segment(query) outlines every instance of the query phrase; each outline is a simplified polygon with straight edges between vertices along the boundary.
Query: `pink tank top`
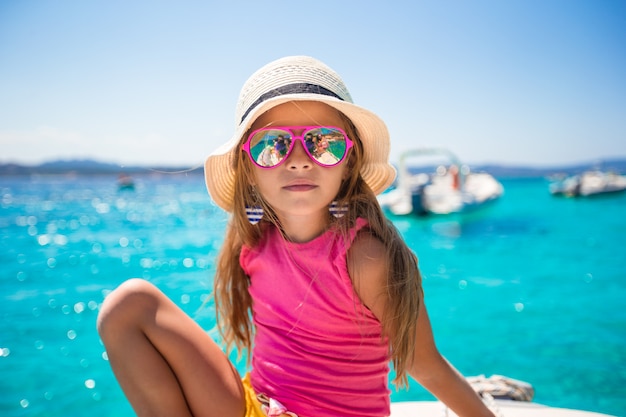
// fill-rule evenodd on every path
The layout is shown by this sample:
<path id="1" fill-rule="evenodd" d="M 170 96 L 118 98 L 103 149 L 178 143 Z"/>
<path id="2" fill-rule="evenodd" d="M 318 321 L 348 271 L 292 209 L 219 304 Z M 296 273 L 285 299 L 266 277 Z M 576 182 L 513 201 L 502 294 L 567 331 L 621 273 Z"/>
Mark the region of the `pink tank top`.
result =
<path id="1" fill-rule="evenodd" d="M 251 279 L 249 290 L 253 300 L 253 319 L 255 331 L 251 376 L 251 383 L 256 392 L 278 400 L 290 411 L 302 417 L 349 417 L 388 416 L 390 403 L 388 384 L 389 360 L 386 340 L 381 339 L 381 323 L 360 301 L 354 290 L 347 270 L 346 253 L 358 230 L 367 225 L 366 220 L 358 219 L 348 241 L 331 229 L 308 243 L 294 243 L 286 241 L 275 227 L 268 228 L 263 239 L 255 248 L 243 247 L 240 258 L 241 266 Z"/>

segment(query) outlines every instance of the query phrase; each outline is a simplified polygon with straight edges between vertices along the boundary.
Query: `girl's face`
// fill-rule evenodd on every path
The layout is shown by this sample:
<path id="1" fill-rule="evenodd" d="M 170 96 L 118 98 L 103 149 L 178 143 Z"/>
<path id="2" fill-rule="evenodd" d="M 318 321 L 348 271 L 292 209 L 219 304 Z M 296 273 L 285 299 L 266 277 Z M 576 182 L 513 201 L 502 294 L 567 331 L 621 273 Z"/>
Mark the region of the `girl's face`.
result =
<path id="1" fill-rule="evenodd" d="M 254 165 L 253 170 L 255 187 L 267 203 L 272 207 L 283 224 L 293 221 L 302 220 L 306 222 L 319 223 L 327 219 L 329 205 L 336 196 L 342 182 L 347 176 L 347 156 L 340 164 L 330 167 L 323 167 L 312 161 L 299 141 L 295 141 L 293 151 L 282 164 L 272 169 L 264 169 Z M 320 102 L 289 102 L 273 108 L 256 119 L 250 131 L 263 127 L 278 126 L 298 126 L 319 125 L 340 127 L 345 130 L 344 123 L 336 110 Z"/>

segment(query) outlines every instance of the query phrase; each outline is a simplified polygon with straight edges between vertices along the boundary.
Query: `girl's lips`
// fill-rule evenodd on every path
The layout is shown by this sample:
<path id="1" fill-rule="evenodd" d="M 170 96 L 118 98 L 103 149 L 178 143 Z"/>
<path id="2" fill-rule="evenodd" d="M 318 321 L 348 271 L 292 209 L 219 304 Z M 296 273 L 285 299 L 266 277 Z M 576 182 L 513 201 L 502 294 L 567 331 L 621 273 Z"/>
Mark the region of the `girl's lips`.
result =
<path id="1" fill-rule="evenodd" d="M 282 188 L 288 191 L 308 191 L 312 189 L 316 188 L 316 186 L 312 184 L 291 184 L 293 185 L 288 185 Z"/>
<path id="2" fill-rule="evenodd" d="M 308 191 L 313 189 L 317 187 L 316 183 L 310 180 L 303 178 L 294 178 L 283 186 L 283 189 L 289 191 Z"/>

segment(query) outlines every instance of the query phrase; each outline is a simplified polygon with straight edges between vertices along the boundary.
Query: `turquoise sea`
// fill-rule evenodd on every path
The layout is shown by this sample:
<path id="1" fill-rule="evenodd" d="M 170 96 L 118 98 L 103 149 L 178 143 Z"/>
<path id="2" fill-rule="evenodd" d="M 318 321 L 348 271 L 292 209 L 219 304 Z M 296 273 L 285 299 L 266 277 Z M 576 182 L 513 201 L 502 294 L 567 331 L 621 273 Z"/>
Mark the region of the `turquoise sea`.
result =
<path id="1" fill-rule="evenodd" d="M 137 177 L 135 191 L 118 191 L 115 177 L 0 177 L 0 416 L 59 416 L 125 417 L 134 415 L 113 377 L 95 327 L 97 312 L 105 295 L 129 276 L 151 280 L 209 331 L 214 331 L 214 315 L 209 297 L 215 258 L 222 240 L 227 217 L 211 204 L 200 175 L 152 175 Z M 501 374 L 533 384 L 536 402 L 624 416 L 626 411 L 626 193 L 587 199 L 569 199 L 550 196 L 545 178 L 525 179 L 501 179 L 506 190 L 502 199 L 483 211 L 466 217 L 392 218 L 420 259 L 429 311 L 440 351 L 466 376 Z M 393 392 L 392 401 L 433 399 L 414 382 L 409 391 Z"/>

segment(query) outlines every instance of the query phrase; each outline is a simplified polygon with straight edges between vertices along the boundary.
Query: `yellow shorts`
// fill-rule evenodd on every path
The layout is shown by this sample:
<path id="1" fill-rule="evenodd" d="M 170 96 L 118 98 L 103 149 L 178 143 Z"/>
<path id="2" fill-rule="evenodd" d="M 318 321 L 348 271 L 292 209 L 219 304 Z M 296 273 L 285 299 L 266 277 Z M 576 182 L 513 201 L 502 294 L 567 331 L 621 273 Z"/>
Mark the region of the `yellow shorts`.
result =
<path id="1" fill-rule="evenodd" d="M 262 411 L 260 402 L 257 398 L 256 394 L 250 383 L 250 376 L 248 372 L 242 380 L 244 390 L 246 405 L 246 410 L 245 417 L 266 417 L 266 414 Z"/>
<path id="2" fill-rule="evenodd" d="M 271 400 L 264 395 L 257 395 L 252 386 L 251 385 L 249 372 L 248 372 L 242 380 L 244 391 L 246 406 L 246 412 L 244 417 L 267 417 L 267 413 L 263 411 L 263 408 L 270 410 L 267 412 L 273 416 L 284 417 L 299 417 L 295 414 L 288 411 L 279 403 L 273 403 L 278 405 L 277 410 L 272 407 Z"/>

